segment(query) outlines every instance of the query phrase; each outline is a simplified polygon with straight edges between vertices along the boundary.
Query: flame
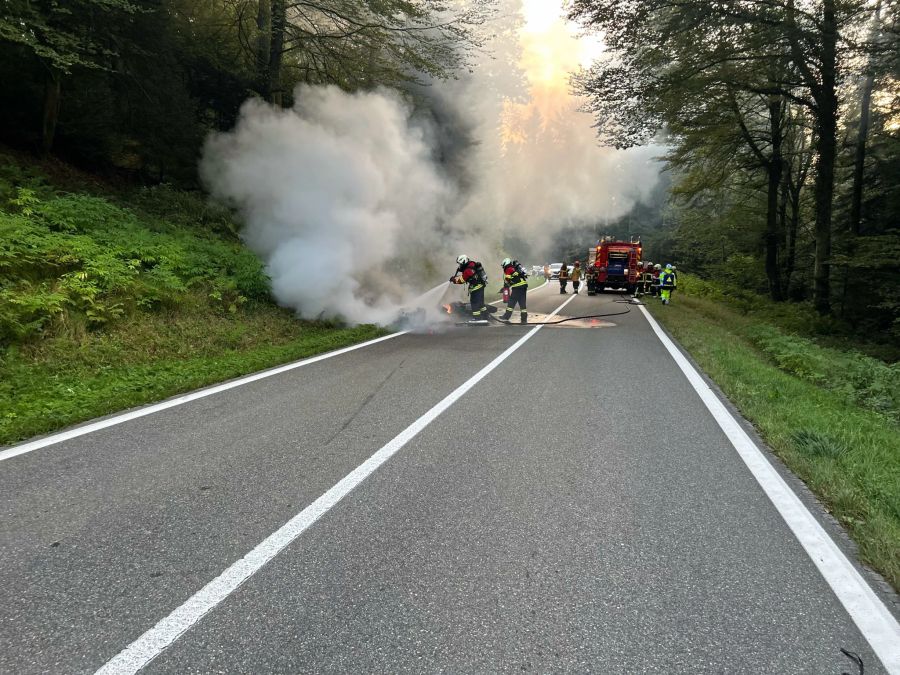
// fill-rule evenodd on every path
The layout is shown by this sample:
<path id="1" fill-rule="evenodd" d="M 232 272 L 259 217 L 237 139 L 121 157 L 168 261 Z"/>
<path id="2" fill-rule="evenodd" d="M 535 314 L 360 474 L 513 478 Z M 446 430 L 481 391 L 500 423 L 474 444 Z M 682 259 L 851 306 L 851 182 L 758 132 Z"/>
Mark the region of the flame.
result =
<path id="1" fill-rule="evenodd" d="M 444 304 L 446 305 L 442 305 L 443 308 L 449 316 L 453 314 L 452 306 L 448 304 Z"/>

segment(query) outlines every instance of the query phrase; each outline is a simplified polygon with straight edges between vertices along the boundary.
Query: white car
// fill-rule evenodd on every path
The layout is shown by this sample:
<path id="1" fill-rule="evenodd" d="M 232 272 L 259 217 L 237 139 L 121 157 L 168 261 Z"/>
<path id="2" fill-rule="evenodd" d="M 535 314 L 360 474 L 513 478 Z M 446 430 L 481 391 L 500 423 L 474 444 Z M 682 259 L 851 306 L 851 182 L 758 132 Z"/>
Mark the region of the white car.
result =
<path id="1" fill-rule="evenodd" d="M 550 278 L 553 279 L 559 279 L 559 273 L 562 267 L 562 263 L 554 263 L 550 265 L 550 273 L 551 271 Z"/>

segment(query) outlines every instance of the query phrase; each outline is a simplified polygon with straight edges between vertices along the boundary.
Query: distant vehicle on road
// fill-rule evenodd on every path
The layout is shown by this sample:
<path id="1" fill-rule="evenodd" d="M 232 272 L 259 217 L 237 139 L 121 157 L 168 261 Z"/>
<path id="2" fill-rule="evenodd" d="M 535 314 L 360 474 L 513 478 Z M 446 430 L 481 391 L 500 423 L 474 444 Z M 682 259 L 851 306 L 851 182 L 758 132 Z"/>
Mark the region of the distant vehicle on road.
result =
<path id="1" fill-rule="evenodd" d="M 552 279 L 559 279 L 559 273 L 562 267 L 562 263 L 554 263 L 550 265 L 551 276 L 549 277 Z"/>

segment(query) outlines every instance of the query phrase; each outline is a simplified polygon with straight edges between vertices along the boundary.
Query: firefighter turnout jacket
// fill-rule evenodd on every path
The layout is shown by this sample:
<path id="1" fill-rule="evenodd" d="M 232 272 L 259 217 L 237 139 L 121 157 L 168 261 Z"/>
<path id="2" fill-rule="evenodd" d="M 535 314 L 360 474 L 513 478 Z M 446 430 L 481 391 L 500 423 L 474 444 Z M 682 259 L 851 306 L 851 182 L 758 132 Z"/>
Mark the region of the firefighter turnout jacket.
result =
<path id="1" fill-rule="evenodd" d="M 519 261 L 513 261 L 512 263 L 504 268 L 504 286 L 511 288 L 527 285 L 527 274 L 518 262 Z"/>
<path id="2" fill-rule="evenodd" d="M 475 291 L 484 288 L 487 283 L 487 276 L 481 263 L 469 260 L 465 265 L 460 265 L 457 271 L 457 278 L 461 278 L 463 283 L 467 283 L 470 291 Z"/>

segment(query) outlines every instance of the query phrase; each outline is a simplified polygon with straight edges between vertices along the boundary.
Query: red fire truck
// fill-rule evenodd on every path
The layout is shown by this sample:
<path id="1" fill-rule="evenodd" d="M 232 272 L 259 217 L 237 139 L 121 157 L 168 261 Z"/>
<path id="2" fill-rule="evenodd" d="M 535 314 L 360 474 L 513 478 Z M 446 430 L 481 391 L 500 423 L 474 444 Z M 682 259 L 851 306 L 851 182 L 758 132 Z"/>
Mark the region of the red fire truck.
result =
<path id="1" fill-rule="evenodd" d="M 586 273 L 587 295 L 594 295 L 608 288 L 616 290 L 625 289 L 629 294 L 635 292 L 640 275 L 639 267 L 642 255 L 642 245 L 640 240 L 622 241 L 613 241 L 611 237 L 605 237 L 590 249 Z"/>

